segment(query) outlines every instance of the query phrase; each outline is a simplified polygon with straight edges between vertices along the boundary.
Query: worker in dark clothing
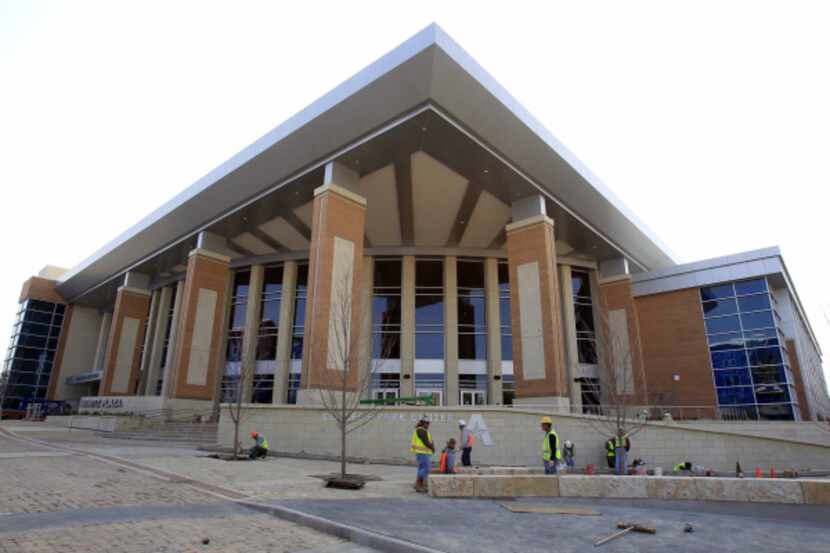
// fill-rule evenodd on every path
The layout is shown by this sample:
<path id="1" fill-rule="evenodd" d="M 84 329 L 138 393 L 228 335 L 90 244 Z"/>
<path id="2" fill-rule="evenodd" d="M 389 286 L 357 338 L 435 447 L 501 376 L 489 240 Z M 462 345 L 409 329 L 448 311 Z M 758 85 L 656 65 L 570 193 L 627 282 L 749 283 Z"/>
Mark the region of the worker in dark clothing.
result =
<path id="1" fill-rule="evenodd" d="M 252 459 L 266 458 L 269 448 L 268 440 L 258 432 L 251 432 L 251 437 L 255 442 L 254 446 L 250 449 L 249 458 Z"/>
<path id="2" fill-rule="evenodd" d="M 560 450 L 558 437 L 552 426 L 552 419 L 549 417 L 543 417 L 541 420 L 541 428 L 545 433 L 542 444 L 542 454 L 545 474 L 557 474 L 557 463 L 562 459 Z"/>
<path id="3" fill-rule="evenodd" d="M 614 438 L 611 438 L 605 442 L 606 455 L 608 468 L 613 470 L 615 467 L 616 453 L 614 445 Z"/>
<path id="4" fill-rule="evenodd" d="M 420 493 L 427 493 L 427 480 L 431 467 L 432 459 L 435 449 L 429 429 L 430 422 L 423 417 L 417 424 L 414 430 L 411 438 L 410 451 L 415 454 L 417 466 L 417 477 L 415 485 L 415 490 Z"/>

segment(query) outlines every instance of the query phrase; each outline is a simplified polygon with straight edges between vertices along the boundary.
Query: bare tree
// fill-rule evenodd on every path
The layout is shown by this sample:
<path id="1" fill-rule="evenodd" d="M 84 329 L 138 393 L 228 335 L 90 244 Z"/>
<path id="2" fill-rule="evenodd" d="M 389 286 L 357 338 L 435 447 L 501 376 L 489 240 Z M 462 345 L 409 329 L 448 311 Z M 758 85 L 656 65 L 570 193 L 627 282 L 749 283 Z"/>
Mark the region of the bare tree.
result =
<path id="1" fill-rule="evenodd" d="M 591 417 L 588 421 L 593 428 L 607 436 L 621 437 L 634 435 L 648 423 L 647 395 L 645 387 L 645 377 L 641 364 L 639 331 L 631 329 L 628 320 L 628 309 L 610 311 L 602 310 L 598 319 L 598 337 L 604 346 L 597 352 L 598 366 L 598 378 L 589 383 L 588 388 L 600 402 L 599 417 Z"/>
<path id="2" fill-rule="evenodd" d="M 372 332 L 367 336 L 361 330 L 369 326 L 365 324 L 372 316 L 371 304 L 367 302 L 359 310 L 361 323 L 353 332 L 354 318 L 353 283 L 350 273 L 332 283 L 333 289 L 329 318 L 328 358 L 326 365 L 326 387 L 319 389 L 320 402 L 337 425 L 340 438 L 340 478 L 347 479 L 347 436 L 366 425 L 381 412 L 376 404 L 361 404 L 361 400 L 371 387 L 374 377 L 397 342 L 397 338 L 390 336 L 382 341 L 380 359 L 372 359 Z M 368 355 L 363 355 L 363 351 L 368 351 Z"/>
<path id="3" fill-rule="evenodd" d="M 242 353 L 238 378 L 231 382 L 231 386 L 221 391 L 223 395 L 222 401 L 228 400 L 228 411 L 234 427 L 233 450 L 233 456 L 237 458 L 242 450 L 239 435 L 240 426 L 244 418 L 243 404 L 251 401 L 253 397 L 263 386 L 262 381 L 256 380 L 256 351 Z"/>

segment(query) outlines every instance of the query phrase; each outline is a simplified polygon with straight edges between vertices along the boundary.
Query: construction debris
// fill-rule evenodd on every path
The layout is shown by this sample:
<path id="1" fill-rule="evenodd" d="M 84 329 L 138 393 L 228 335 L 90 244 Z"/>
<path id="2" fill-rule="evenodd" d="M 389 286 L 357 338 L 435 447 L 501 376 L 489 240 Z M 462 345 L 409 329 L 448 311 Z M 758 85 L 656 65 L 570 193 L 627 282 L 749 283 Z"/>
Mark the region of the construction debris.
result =
<path id="1" fill-rule="evenodd" d="M 514 513 L 529 513 L 552 514 L 558 514 L 584 516 L 601 516 L 600 512 L 587 509 L 568 507 L 537 506 L 533 505 L 522 505 L 501 503 L 502 507 Z"/>
<path id="2" fill-rule="evenodd" d="M 638 523 L 630 522 L 618 522 L 616 526 L 622 530 L 594 542 L 594 546 L 599 546 L 631 532 L 637 532 L 651 534 L 656 534 L 656 529 L 654 528 L 645 526 Z"/>

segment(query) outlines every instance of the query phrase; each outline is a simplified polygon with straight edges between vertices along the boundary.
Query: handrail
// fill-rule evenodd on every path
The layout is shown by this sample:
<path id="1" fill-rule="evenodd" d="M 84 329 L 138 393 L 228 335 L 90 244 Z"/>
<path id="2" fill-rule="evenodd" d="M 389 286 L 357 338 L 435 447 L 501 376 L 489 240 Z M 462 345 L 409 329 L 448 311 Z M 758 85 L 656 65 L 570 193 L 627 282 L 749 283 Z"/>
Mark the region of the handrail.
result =
<path id="1" fill-rule="evenodd" d="M 571 415 L 592 415 L 604 417 L 612 416 L 623 409 L 627 418 L 655 421 L 678 421 L 737 422 L 759 422 L 759 420 L 749 417 L 744 410 L 739 407 L 733 408 L 708 405 L 632 405 L 602 404 L 584 405 L 579 407 L 571 406 L 560 406 L 548 404 L 536 404 L 523 403 L 501 406 L 507 408 L 541 410 L 552 414 Z"/>

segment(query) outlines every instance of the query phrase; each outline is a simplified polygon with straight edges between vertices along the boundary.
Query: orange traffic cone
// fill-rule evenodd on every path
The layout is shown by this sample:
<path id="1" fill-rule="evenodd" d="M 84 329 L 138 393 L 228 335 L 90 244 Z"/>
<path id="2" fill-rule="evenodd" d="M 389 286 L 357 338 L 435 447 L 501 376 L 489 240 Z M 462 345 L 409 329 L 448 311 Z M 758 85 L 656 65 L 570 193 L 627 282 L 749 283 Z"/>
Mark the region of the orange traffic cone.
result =
<path id="1" fill-rule="evenodd" d="M 762 478 L 762 471 L 760 467 L 756 467 L 754 474 L 755 478 Z"/>
<path id="2" fill-rule="evenodd" d="M 774 467 L 771 467 L 769 477 L 772 478 L 776 478 L 776 472 Z"/>

